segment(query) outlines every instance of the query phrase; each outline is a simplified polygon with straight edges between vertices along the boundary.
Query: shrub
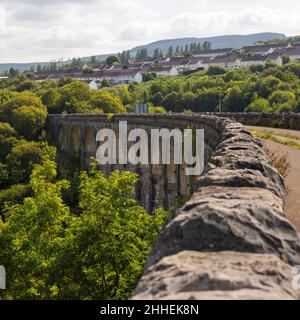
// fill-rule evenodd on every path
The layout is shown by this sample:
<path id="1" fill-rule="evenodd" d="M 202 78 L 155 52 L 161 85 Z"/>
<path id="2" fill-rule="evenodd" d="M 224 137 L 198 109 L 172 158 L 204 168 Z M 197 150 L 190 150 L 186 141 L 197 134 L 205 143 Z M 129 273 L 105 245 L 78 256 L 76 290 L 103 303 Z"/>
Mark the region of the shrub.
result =
<path id="1" fill-rule="evenodd" d="M 13 127 L 8 123 L 1 123 L 0 121 L 0 136 L 10 137 L 11 136 L 16 136 L 17 134 L 17 133 Z"/>
<path id="2" fill-rule="evenodd" d="M 47 114 L 46 110 L 41 109 L 34 106 L 23 106 L 14 110 L 11 117 L 11 122 L 13 126 L 18 132 L 19 134 L 28 139 L 36 138 L 41 131 L 45 124 Z"/>
<path id="3" fill-rule="evenodd" d="M 207 75 L 222 75 L 227 73 L 227 70 L 225 68 L 217 66 L 210 66 L 207 71 Z"/>
<path id="4" fill-rule="evenodd" d="M 268 100 L 266 99 L 261 98 L 257 98 L 244 110 L 247 112 L 272 112 L 272 108 Z"/>
<path id="5" fill-rule="evenodd" d="M 294 110 L 296 107 L 297 103 L 295 94 L 292 92 L 286 91 L 282 91 L 278 90 L 280 91 L 276 91 L 269 96 L 269 100 L 274 110 L 281 112 L 285 112 Z"/>
<path id="6" fill-rule="evenodd" d="M 29 197 L 31 194 L 31 189 L 30 185 L 27 185 L 17 184 L 7 189 L 3 190 L 0 191 L 0 211 L 4 206 L 7 202 L 11 205 L 18 204 L 16 203 L 21 203 L 22 201 L 25 197 Z"/>
<path id="7" fill-rule="evenodd" d="M 148 111 L 150 114 L 153 113 L 162 113 L 160 114 L 166 113 L 166 111 L 163 107 L 157 106 L 158 107 L 150 106 L 148 110 Z"/>
<path id="8" fill-rule="evenodd" d="M 289 174 L 291 169 L 291 164 L 289 160 L 288 159 L 287 154 L 280 151 L 279 148 L 275 150 L 275 149 L 268 148 L 268 147 L 264 145 L 264 149 L 272 161 L 272 162 L 274 166 L 285 179 Z"/>
<path id="9" fill-rule="evenodd" d="M 251 65 L 249 68 L 249 70 L 253 73 L 259 73 L 263 72 L 265 68 L 264 69 L 264 65 L 258 64 L 253 64 L 255 65 Z"/>

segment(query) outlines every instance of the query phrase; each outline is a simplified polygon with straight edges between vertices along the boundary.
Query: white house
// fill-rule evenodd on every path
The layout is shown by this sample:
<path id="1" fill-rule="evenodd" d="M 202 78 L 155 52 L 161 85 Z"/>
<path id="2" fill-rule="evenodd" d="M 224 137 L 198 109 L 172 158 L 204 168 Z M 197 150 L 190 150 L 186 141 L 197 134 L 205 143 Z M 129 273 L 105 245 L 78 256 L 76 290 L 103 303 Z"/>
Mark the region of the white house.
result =
<path id="1" fill-rule="evenodd" d="M 164 63 L 165 65 L 170 66 L 176 68 L 180 73 L 180 71 L 184 71 L 189 70 L 189 66 L 191 62 L 191 58 L 189 57 L 180 56 L 178 57 L 172 57 L 169 62 Z"/>
<path id="2" fill-rule="evenodd" d="M 268 61 L 269 61 L 280 66 L 284 65 L 283 64 L 283 61 L 281 52 L 273 52 L 273 53 L 268 55 L 267 58 L 268 56 Z"/>
<path id="3" fill-rule="evenodd" d="M 300 62 L 300 46 L 296 46 L 292 48 L 290 48 L 284 52 L 284 55 L 288 56 L 290 59 L 290 61 L 296 62 Z"/>
<path id="4" fill-rule="evenodd" d="M 159 77 L 176 76 L 180 74 L 179 73 L 177 69 L 175 67 L 171 66 L 159 66 L 155 67 L 155 65 L 153 68 L 149 70 L 150 71 L 148 72 L 155 73 L 157 77 Z"/>
<path id="5" fill-rule="evenodd" d="M 244 68 L 250 67 L 250 66 L 255 64 L 258 65 L 265 65 L 266 62 L 269 61 L 278 65 L 282 65 L 283 63 L 282 57 L 280 52 L 276 52 L 271 54 L 266 55 L 262 55 L 258 54 L 253 55 L 245 56 L 239 59 L 239 63 L 240 67 L 246 67 Z"/>
<path id="6" fill-rule="evenodd" d="M 265 44 L 267 45 L 262 45 L 246 46 L 242 48 L 243 52 L 247 54 L 256 55 L 267 55 L 271 54 L 277 50 L 281 50 L 287 47 L 283 44 Z"/>
<path id="7" fill-rule="evenodd" d="M 263 55 L 255 54 L 257 55 L 245 56 L 239 59 L 239 63 L 240 67 L 245 68 L 247 68 L 251 66 L 252 65 L 264 65 L 267 60 L 266 56 L 261 56 Z"/>
<path id="8" fill-rule="evenodd" d="M 188 70 L 189 70 L 193 71 L 203 67 L 203 61 L 204 61 L 208 58 L 204 57 L 198 57 L 194 56 L 190 58 L 190 63 L 188 65 Z"/>
<path id="9" fill-rule="evenodd" d="M 92 80 L 89 84 L 90 89 L 95 90 L 96 90 L 100 87 L 98 87 L 98 83 L 94 80 Z"/>
<path id="10" fill-rule="evenodd" d="M 240 66 L 238 56 L 234 54 L 230 54 L 230 55 L 223 56 L 219 56 L 208 58 L 202 62 L 202 66 L 206 69 L 210 67 L 211 66 L 218 66 L 220 67 L 232 69 L 237 68 Z"/>
<path id="11" fill-rule="evenodd" d="M 142 83 L 143 79 L 142 73 L 137 70 L 126 69 L 122 69 L 116 70 L 118 69 L 115 69 L 111 70 L 104 70 L 101 72 L 102 78 L 117 84 L 122 83 L 134 83 L 132 82 Z"/>

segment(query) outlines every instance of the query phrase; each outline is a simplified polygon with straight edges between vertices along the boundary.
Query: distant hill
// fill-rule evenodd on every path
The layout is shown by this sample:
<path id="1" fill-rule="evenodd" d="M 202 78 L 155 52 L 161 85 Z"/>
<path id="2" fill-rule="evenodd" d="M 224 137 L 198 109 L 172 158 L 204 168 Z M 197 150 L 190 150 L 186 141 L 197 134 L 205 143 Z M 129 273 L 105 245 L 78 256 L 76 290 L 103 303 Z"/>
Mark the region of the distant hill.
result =
<path id="1" fill-rule="evenodd" d="M 158 41 L 145 45 L 136 47 L 131 50 L 132 53 L 136 53 L 138 50 L 147 48 L 149 55 L 153 55 L 154 50 L 158 48 L 163 51 L 164 54 L 168 52 L 169 47 L 172 46 L 176 49 L 176 46 L 184 46 L 191 43 L 196 42 L 202 43 L 206 41 L 210 42 L 212 45 L 212 49 L 225 48 L 229 47 L 236 48 L 240 48 L 244 46 L 252 45 L 258 41 L 266 41 L 274 39 L 283 39 L 287 38 L 284 34 L 278 33 L 256 33 L 258 34 L 240 35 L 229 35 L 212 37 L 200 38 L 183 38 L 164 40 Z"/>
<path id="2" fill-rule="evenodd" d="M 50 62 L 36 62 L 32 63 L 13 63 L 1 64 L 0 62 L 0 73 L 10 69 L 11 68 L 17 69 L 17 70 L 21 71 L 30 70 L 31 67 L 40 65 L 42 66 L 46 65 L 46 66 L 50 64 Z M 110 55 L 108 54 L 104 54 L 102 55 L 95 55 L 96 58 L 100 60 L 104 60 Z M 63 61 L 57 62 L 57 65 L 65 64 L 71 61 L 67 60 L 65 61 Z M 84 62 L 89 62 L 91 57 L 84 57 L 82 58 Z"/>
<path id="3" fill-rule="evenodd" d="M 8 70 L 11 68 L 17 69 L 21 71 L 28 70 L 33 66 L 41 65 L 41 66 L 50 64 L 48 63 L 50 62 L 38 62 L 34 63 L 14 63 L 0 64 L 0 72 L 5 72 L 3 71 Z"/>
<path id="4" fill-rule="evenodd" d="M 258 41 L 266 41 L 274 39 L 284 39 L 288 38 L 283 34 L 279 33 L 256 33 L 258 34 L 242 35 L 228 35 L 212 37 L 200 38 L 183 38 L 164 40 L 157 41 L 149 44 L 136 47 L 130 50 L 133 55 L 140 49 L 147 48 L 149 55 L 153 55 L 154 50 L 158 48 L 164 53 L 167 53 L 170 46 L 176 47 L 177 46 L 184 46 L 191 43 L 196 42 L 200 42 L 209 41 L 212 45 L 212 49 L 231 47 L 236 48 L 240 48 L 244 46 L 254 45 L 253 44 Z M 21 71 L 28 70 L 33 66 L 42 65 L 47 65 L 51 62 L 44 62 L 40 63 L 29 63 L 7 64 L 0 64 L 0 73 L 11 68 L 17 69 Z M 100 60 L 104 60 L 109 55 L 105 54 L 106 55 L 95 55 Z M 89 57 L 82 58 L 87 61 L 91 58 Z M 67 63 L 68 61 L 60 62 L 57 64 Z"/>

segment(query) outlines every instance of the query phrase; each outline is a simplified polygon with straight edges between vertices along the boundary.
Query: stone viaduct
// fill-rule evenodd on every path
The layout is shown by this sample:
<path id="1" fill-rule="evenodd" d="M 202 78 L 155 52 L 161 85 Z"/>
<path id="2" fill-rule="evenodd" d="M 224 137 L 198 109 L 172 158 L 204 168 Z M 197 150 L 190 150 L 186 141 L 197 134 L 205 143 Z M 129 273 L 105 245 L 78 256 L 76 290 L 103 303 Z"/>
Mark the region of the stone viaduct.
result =
<path id="1" fill-rule="evenodd" d="M 251 136 L 237 120 L 249 125 L 258 125 L 300 129 L 299 116 L 292 114 L 283 115 L 269 114 L 193 114 L 137 115 L 131 114 L 109 116 L 79 115 L 51 115 L 48 119 L 48 131 L 49 141 L 57 146 L 60 160 L 64 159 L 70 151 L 78 158 L 78 164 L 83 167 L 87 165 L 91 156 L 95 157 L 96 147 L 96 131 L 102 128 L 113 128 L 118 135 L 118 121 L 128 120 L 128 128 L 143 128 L 147 130 L 151 128 L 196 128 L 205 130 L 205 152 L 206 164 L 204 174 L 194 180 L 185 176 L 183 166 L 176 165 L 104 167 L 100 169 L 107 174 L 116 168 L 134 171 L 140 174 L 141 181 L 136 189 L 137 199 L 150 212 L 157 206 L 172 208 L 178 199 L 186 201 L 185 205 L 169 217 L 168 224 L 162 232 L 149 258 L 143 275 L 131 299 L 300 299 L 300 293 L 292 285 L 297 281 L 294 266 L 300 265 L 300 236 L 284 215 L 284 203 L 285 187 L 283 178 L 273 166 L 270 159 L 263 150 L 261 142 Z"/>

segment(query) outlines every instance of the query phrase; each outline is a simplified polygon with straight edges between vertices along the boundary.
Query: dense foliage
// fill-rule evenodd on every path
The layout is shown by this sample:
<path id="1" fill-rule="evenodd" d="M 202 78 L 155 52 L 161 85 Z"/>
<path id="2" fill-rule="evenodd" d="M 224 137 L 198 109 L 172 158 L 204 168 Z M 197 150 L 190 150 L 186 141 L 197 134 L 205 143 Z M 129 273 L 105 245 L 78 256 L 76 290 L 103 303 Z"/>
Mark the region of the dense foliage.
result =
<path id="1" fill-rule="evenodd" d="M 283 66 L 276 66 L 268 63 L 265 67 L 253 65 L 250 69 L 244 69 L 230 70 L 218 67 L 212 67 L 205 71 L 197 72 L 187 76 L 172 77 L 163 79 L 156 79 L 137 85 L 130 85 L 129 89 L 135 100 L 146 101 L 151 105 L 164 107 L 167 111 L 176 112 L 190 111 L 197 112 L 212 112 L 219 111 L 220 103 L 222 111 L 231 112 L 287 112 L 291 111 L 296 112 L 300 111 L 300 63 L 289 63 Z"/>
<path id="2" fill-rule="evenodd" d="M 137 178 L 134 173 L 114 171 L 107 180 L 102 174 L 94 168 L 89 172 L 82 172 L 80 176 L 79 197 L 80 214 L 72 214 L 72 209 L 65 204 L 62 197 L 62 190 L 70 186 L 68 180 L 56 181 L 56 165 L 54 160 L 54 152 L 52 148 L 45 148 L 42 157 L 42 164 L 34 166 L 29 185 L 33 191 L 33 195 L 25 199 L 23 203 L 15 205 L 7 205 L 4 210 L 4 220 L 0 219 L 0 260 L 8 272 L 8 290 L 0 293 L 4 299 L 126 299 L 132 291 L 142 273 L 145 261 L 157 236 L 165 220 L 165 211 L 158 210 L 150 216 L 133 198 L 134 188 Z"/>

